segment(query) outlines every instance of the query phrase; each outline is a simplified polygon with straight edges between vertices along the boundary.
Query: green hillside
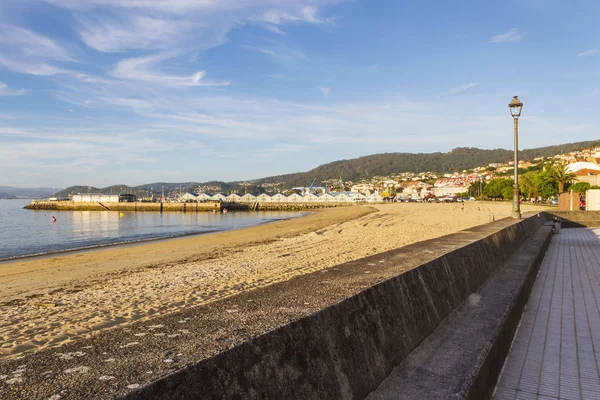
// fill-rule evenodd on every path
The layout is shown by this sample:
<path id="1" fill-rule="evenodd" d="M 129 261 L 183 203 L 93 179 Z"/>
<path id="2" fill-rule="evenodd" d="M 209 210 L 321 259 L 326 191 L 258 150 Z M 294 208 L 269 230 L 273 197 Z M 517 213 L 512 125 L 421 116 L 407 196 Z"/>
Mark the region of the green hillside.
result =
<path id="1" fill-rule="evenodd" d="M 264 178 L 253 181 L 255 185 L 269 183 L 284 182 L 286 188 L 309 185 L 314 179 L 318 182 L 334 178 L 341 178 L 345 181 L 354 181 L 404 172 L 430 172 L 445 173 L 459 171 L 487 165 L 491 163 L 505 163 L 513 159 L 513 151 L 504 149 L 487 150 L 475 148 L 461 147 L 446 153 L 387 153 L 371 155 L 353 159 L 336 161 L 319 166 L 309 171 L 269 177 Z M 160 194 L 164 185 L 165 193 L 179 192 L 180 187 L 182 192 L 191 192 L 200 186 L 213 187 L 218 187 L 220 192 L 227 192 L 239 186 L 237 182 L 227 182 L 212 181 L 203 183 L 197 182 L 171 183 L 165 182 L 158 182 L 132 187 L 124 185 L 115 185 L 104 188 L 97 188 L 85 186 L 73 186 L 58 192 L 57 196 L 66 196 L 79 193 L 112 193 L 116 194 L 125 193 L 133 193 L 143 198 L 151 193 Z M 519 159 L 531 161 L 537 157 L 549 157 L 594 146 L 600 145 L 600 140 L 596 140 L 521 150 Z"/>
<path id="2" fill-rule="evenodd" d="M 285 182 L 287 187 L 293 186 L 308 185 L 314 178 L 318 182 L 328 179 L 341 177 L 345 181 L 353 181 L 370 178 L 374 176 L 384 176 L 401 172 L 423 172 L 430 171 L 440 173 L 445 173 L 470 169 L 480 166 L 485 166 L 491 163 L 505 163 L 513 159 L 513 151 L 504 149 L 485 150 L 476 148 L 458 148 L 446 153 L 388 153 L 366 156 L 354 159 L 337 161 L 322 165 L 307 172 L 289 174 L 264 178 L 256 181 L 257 184 L 272 182 Z M 582 149 L 600 144 L 600 140 L 573 143 L 532 149 L 526 149 L 520 152 L 519 159 L 524 160 L 532 160 L 537 157 L 549 157 L 554 155 Z"/>

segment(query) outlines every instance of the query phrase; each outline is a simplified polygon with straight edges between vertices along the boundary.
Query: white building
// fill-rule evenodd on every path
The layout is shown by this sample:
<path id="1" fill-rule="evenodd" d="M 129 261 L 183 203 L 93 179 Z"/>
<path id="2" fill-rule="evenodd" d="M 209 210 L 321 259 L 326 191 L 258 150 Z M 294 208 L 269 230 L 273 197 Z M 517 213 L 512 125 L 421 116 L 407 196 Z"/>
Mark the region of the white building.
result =
<path id="1" fill-rule="evenodd" d="M 220 193 L 218 193 L 214 195 L 209 199 L 216 201 L 225 201 L 223 200 L 227 197 L 226 196 Z"/>
<path id="2" fill-rule="evenodd" d="M 464 186 L 452 186 L 448 186 L 438 187 L 434 187 L 432 190 L 433 194 L 438 197 L 449 196 L 454 196 L 460 193 L 463 193 L 468 192 L 468 188 Z"/>
<path id="3" fill-rule="evenodd" d="M 352 186 L 351 189 L 352 192 L 359 192 L 365 194 L 369 194 L 374 190 L 374 186 L 371 184 L 367 183 L 365 184 L 357 184 Z"/>
<path id="4" fill-rule="evenodd" d="M 197 200 L 204 201 L 211 200 L 211 196 L 205 193 L 201 193 L 197 196 Z"/>

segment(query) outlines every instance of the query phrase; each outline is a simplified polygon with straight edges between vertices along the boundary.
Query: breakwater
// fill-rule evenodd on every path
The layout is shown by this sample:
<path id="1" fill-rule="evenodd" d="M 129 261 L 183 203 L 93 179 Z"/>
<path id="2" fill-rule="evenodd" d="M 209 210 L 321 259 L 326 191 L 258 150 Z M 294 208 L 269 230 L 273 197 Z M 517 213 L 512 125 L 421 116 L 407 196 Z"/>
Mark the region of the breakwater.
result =
<path id="1" fill-rule="evenodd" d="M 34 201 L 23 208 L 34 210 L 78 211 L 110 211 L 159 212 L 165 211 L 190 212 L 202 212 L 221 211 L 221 203 L 217 201 L 212 201 L 193 203 L 173 203 L 141 202 L 107 202 L 103 203 L 97 202 L 50 201 Z"/>
<path id="2" fill-rule="evenodd" d="M 23 208 L 34 210 L 77 211 L 99 211 L 156 212 L 210 212 L 227 210 L 234 211 L 299 211 L 323 208 L 351 206 L 355 204 L 351 203 L 314 202 L 300 203 L 285 202 L 279 203 L 264 202 L 244 203 L 215 201 L 197 202 L 190 203 L 174 202 L 157 203 L 157 202 L 84 202 L 62 201 L 39 201 L 35 200 Z"/>

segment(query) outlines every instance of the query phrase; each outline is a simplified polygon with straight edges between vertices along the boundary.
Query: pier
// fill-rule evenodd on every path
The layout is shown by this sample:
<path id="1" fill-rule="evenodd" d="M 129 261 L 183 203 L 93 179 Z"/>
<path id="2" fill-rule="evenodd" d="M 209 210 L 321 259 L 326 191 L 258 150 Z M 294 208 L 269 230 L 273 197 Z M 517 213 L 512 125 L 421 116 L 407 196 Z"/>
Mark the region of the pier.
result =
<path id="1" fill-rule="evenodd" d="M 355 205 L 352 203 L 316 202 L 283 202 L 279 203 L 271 202 L 254 202 L 250 203 L 232 202 L 213 201 L 197 202 L 163 202 L 85 202 L 63 201 L 34 200 L 23 208 L 27 209 L 36 210 L 71 211 L 106 211 L 135 212 L 220 212 L 224 210 L 233 211 L 300 211 L 323 208 L 350 206 Z"/>

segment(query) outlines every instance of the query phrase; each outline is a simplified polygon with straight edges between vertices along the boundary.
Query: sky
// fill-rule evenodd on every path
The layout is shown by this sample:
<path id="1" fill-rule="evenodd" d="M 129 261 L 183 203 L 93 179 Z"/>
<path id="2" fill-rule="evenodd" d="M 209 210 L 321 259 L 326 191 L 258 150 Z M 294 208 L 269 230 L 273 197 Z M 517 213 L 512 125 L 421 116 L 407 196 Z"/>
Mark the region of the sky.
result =
<path id="1" fill-rule="evenodd" d="M 383 152 L 446 152 L 456 147 L 513 148 L 512 122 L 507 105 L 515 94 L 525 103 L 520 121 L 520 149 L 600 138 L 600 5 L 598 1 L 519 0 L 490 1 L 313 0 L 0 0 L 0 185 L 62 187 L 78 184 L 100 187 L 115 184 L 137 185 L 160 181 L 248 180 L 285 173 L 305 171 L 327 162 Z"/>

